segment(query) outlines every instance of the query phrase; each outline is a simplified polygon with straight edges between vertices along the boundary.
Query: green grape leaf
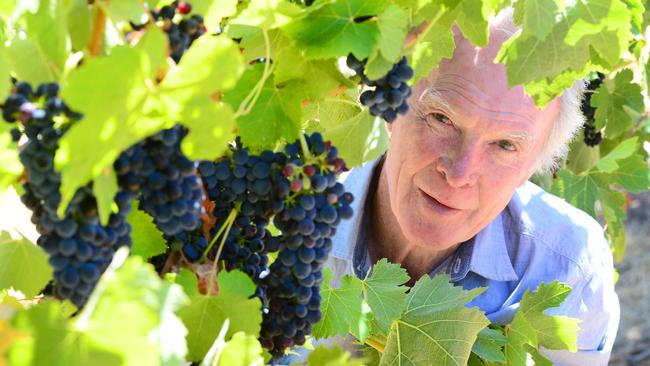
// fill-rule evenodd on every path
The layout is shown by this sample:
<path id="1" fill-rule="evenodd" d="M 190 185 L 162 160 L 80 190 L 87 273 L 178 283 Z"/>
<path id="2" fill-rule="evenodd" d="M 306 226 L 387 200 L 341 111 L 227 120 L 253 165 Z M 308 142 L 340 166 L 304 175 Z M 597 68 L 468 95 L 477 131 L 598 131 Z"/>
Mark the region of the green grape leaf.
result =
<path id="1" fill-rule="evenodd" d="M 117 23 L 123 21 L 132 21 L 136 23 L 141 23 L 146 14 L 146 10 L 144 6 L 143 2 L 130 0 L 99 0 L 95 3 L 104 11 L 105 11 L 110 19 Z"/>
<path id="2" fill-rule="evenodd" d="M 561 197 L 574 206 L 581 209 L 589 214 L 596 219 L 594 206 L 596 201 L 596 193 L 598 185 L 594 175 L 587 173 L 574 174 L 568 170 L 562 169 L 557 174 L 558 178 L 553 181 L 552 193 Z"/>
<path id="3" fill-rule="evenodd" d="M 507 338 L 503 333 L 503 331 L 489 328 L 485 328 L 480 331 L 472 348 L 472 352 L 474 353 L 484 360 L 504 363 L 506 359 L 504 354 L 502 348 L 507 342 Z"/>
<path id="4" fill-rule="evenodd" d="M 147 263 L 140 257 L 130 257 L 113 273 L 105 273 L 88 303 L 77 320 L 77 327 L 84 327 L 88 321 L 85 335 L 108 349 L 118 351 L 128 364 L 160 364 L 165 366 L 178 365 L 184 361 L 187 350 L 185 339 L 187 331 L 175 312 L 188 301 L 180 286 L 160 279 L 152 265 Z M 117 318 L 114 314 L 121 314 Z M 113 270 L 109 267 L 108 272 Z"/>
<path id="5" fill-rule="evenodd" d="M 220 271 L 218 278 L 220 293 L 216 296 L 208 296 L 199 294 L 196 290 L 198 286 L 198 279 L 192 275 L 183 276 L 184 286 L 189 286 L 194 294 L 191 298 L 191 304 L 181 309 L 179 315 L 189 331 L 187 336 L 188 352 L 188 360 L 197 361 L 202 360 L 214 342 L 219 332 L 221 326 L 226 319 L 230 319 L 230 325 L 225 339 L 230 339 L 234 333 L 241 332 L 257 337 L 259 334 L 262 317 L 260 300 L 256 298 L 248 299 L 254 292 L 255 286 L 249 278 L 237 274 L 225 275 Z"/>
<path id="6" fill-rule="evenodd" d="M 515 11 L 514 18 L 522 18 L 522 36 L 527 36 L 531 35 L 543 41 L 553 28 L 555 24 L 555 17 L 557 10 L 555 0 L 524 0 L 515 2 Z"/>
<path id="7" fill-rule="evenodd" d="M 104 226 L 108 225 L 109 218 L 112 212 L 117 212 L 117 206 L 114 201 L 114 198 L 117 193 L 119 188 L 117 182 L 117 178 L 114 169 L 111 167 L 107 167 L 96 177 L 94 178 L 92 190 L 97 202 L 97 206 L 100 222 Z"/>
<path id="8" fill-rule="evenodd" d="M 445 13 L 443 9 L 438 9 L 440 16 L 432 21 L 433 22 L 427 32 L 412 46 L 412 50 L 410 64 L 414 71 L 413 83 L 415 83 L 428 75 L 438 65 L 442 58 L 452 58 L 455 47 L 454 37 L 451 28 L 453 19 L 450 15 Z"/>
<path id="9" fill-rule="evenodd" d="M 230 24 L 246 25 L 258 27 L 264 29 L 268 29 L 277 28 L 287 24 L 293 20 L 300 12 L 300 6 L 283 0 L 266 0 L 264 1 L 258 1 L 250 2 L 247 8 L 242 11 L 238 16 L 230 21 Z"/>
<path id="10" fill-rule="evenodd" d="M 167 61 L 168 57 L 167 52 L 168 54 L 169 40 L 168 36 L 159 26 L 148 26 L 146 32 L 139 43 L 141 47 L 147 54 L 151 65 L 149 77 L 155 78 L 159 75 L 167 71 L 169 65 Z"/>
<path id="11" fill-rule="evenodd" d="M 609 79 L 605 80 L 592 96 L 591 105 L 596 108 L 595 119 L 597 130 L 605 126 L 605 135 L 609 138 L 613 138 L 627 132 L 637 122 L 624 110 L 624 106 L 638 113 L 642 113 L 644 108 L 643 99 L 641 92 L 641 88 L 638 84 L 632 83 L 633 74 L 631 70 L 625 69 L 616 75 L 614 80 Z"/>
<path id="12" fill-rule="evenodd" d="M 472 346 L 480 330 L 488 325 L 489 321 L 479 309 L 459 307 L 436 311 L 426 315 L 407 314 L 401 319 L 394 322 L 391 329 L 380 365 L 406 364 L 415 366 L 424 365 L 462 365 L 467 363 L 470 355 Z"/>
<path id="13" fill-rule="evenodd" d="M 595 0 L 588 3 L 578 2 L 566 10 L 566 14 L 557 18 L 554 26 L 543 41 L 533 35 L 514 37 L 504 43 L 496 60 L 506 63 L 508 82 L 510 86 L 550 80 L 567 73 L 576 73 L 583 76 L 589 68 L 594 68 L 593 62 L 608 69 L 618 64 L 631 36 L 630 29 L 630 14 L 621 0 Z M 560 94 L 573 84 L 574 79 L 565 77 L 559 82 L 552 82 L 553 90 L 545 90 L 539 87 L 533 89 L 537 92 L 531 95 L 539 105 L 541 96 L 537 93 L 542 92 L 546 101 Z"/>
<path id="14" fill-rule="evenodd" d="M 390 331 L 380 365 L 404 364 L 415 365 L 453 365 L 466 364 L 471 352 L 471 348 L 475 341 L 479 332 L 489 324 L 489 320 L 485 316 L 478 308 L 468 308 L 464 305 L 484 291 L 484 287 L 466 291 L 449 283 L 449 275 L 439 275 L 432 278 L 424 275 L 409 292 L 406 311 L 401 318 L 393 322 Z"/>
<path id="15" fill-rule="evenodd" d="M 296 139 L 300 131 L 301 103 L 304 94 L 300 82 L 287 82 L 281 87 L 275 86 L 270 77 L 265 82 L 255 103 L 248 114 L 238 117 L 237 122 L 240 136 L 244 145 L 257 149 L 264 148 L 271 148 L 278 139 L 282 138 L 291 141 Z M 237 84 L 236 88 L 224 96 L 224 101 L 230 104 L 234 109 L 238 108 L 261 80 L 264 66 L 261 62 L 247 70 Z"/>
<path id="16" fill-rule="evenodd" d="M 409 288 L 403 284 L 410 279 L 405 269 L 396 264 L 389 263 L 385 257 L 373 265 L 371 274 L 366 279 L 362 281 L 364 296 L 373 313 L 374 319 L 377 323 L 382 334 L 388 334 L 392 321 L 400 317 L 406 306 L 406 292 Z"/>
<path id="17" fill-rule="evenodd" d="M 625 252 L 625 232 L 623 223 L 626 217 L 625 209 L 626 203 L 625 193 L 608 189 L 599 188 L 597 194 L 598 198 L 601 202 L 602 211 L 607 227 L 607 234 L 614 258 L 615 262 L 619 262 L 623 259 Z"/>
<path id="18" fill-rule="evenodd" d="M 72 50 L 81 50 L 85 48 L 90 40 L 92 25 L 91 13 L 87 0 L 71 0 L 66 5 L 65 14 L 67 29 L 70 38 Z"/>
<path id="19" fill-rule="evenodd" d="M 629 157 L 634 154 L 638 147 L 638 138 L 639 137 L 635 136 L 631 138 L 624 141 L 619 144 L 611 151 L 607 155 L 596 162 L 595 167 L 598 171 L 605 173 L 611 173 L 619 168 L 618 161 Z"/>
<path id="20" fill-rule="evenodd" d="M 391 63 L 395 63 L 399 61 L 401 57 L 402 46 L 408 32 L 408 12 L 396 5 L 390 4 L 378 18 L 378 25 L 380 32 L 380 37 L 378 43 L 378 47 L 384 59 Z"/>
<path id="21" fill-rule="evenodd" d="M 516 313 L 512 322 L 507 327 L 508 336 L 508 341 L 504 349 L 507 366 L 524 366 L 528 365 L 528 356 L 529 350 L 525 345 L 532 345 L 535 349 L 538 347 L 538 343 L 535 330 L 530 323 L 520 312 Z"/>
<path id="22" fill-rule="evenodd" d="M 273 42 L 275 46 L 272 53 L 275 66 L 274 77 L 274 82 L 277 87 L 288 81 L 294 79 L 300 79 L 303 84 L 304 99 L 314 101 L 322 100 L 335 91 L 339 86 L 344 85 L 351 86 L 350 81 L 341 75 L 334 60 L 307 60 L 299 49 L 291 45 L 291 41 L 285 37 L 280 32 L 276 31 L 271 35 L 275 38 Z"/>
<path id="23" fill-rule="evenodd" d="M 343 121 L 347 120 L 359 114 L 362 110 L 356 99 L 349 96 L 349 90 L 348 92 L 340 94 L 322 101 L 308 104 L 304 109 L 304 120 L 310 120 L 317 121 L 320 126 L 325 130 L 333 129 Z"/>
<path id="24" fill-rule="evenodd" d="M 394 64 L 383 57 L 379 50 L 375 50 L 370 56 L 366 62 L 364 72 L 367 78 L 371 80 L 375 80 L 379 79 L 385 75 L 390 71 Z"/>
<path id="25" fill-rule="evenodd" d="M 424 276 L 418 280 L 409 293 L 405 316 L 425 316 L 429 314 L 452 309 L 452 310 L 463 306 L 485 291 L 485 288 L 477 288 L 467 291 L 458 286 L 453 286 L 449 281 L 451 276 L 447 275 L 438 275 L 431 278 Z"/>
<path id="26" fill-rule="evenodd" d="M 552 316 L 542 313 L 546 309 L 559 307 L 572 291 L 570 287 L 555 281 L 549 284 L 541 283 L 533 293 L 525 293 L 520 303 L 520 307 L 518 311 L 525 317 L 536 332 L 538 341 L 540 345 L 548 349 L 565 349 L 571 352 L 577 352 L 577 336 L 579 328 L 578 324 L 580 320 L 563 316 Z"/>
<path id="27" fill-rule="evenodd" d="M 19 152 L 16 143 L 12 141 L 10 131 L 13 126 L 7 123 L 2 123 L 0 126 L 0 189 L 5 189 L 19 178 L 23 171 L 23 167 L 19 159 Z M 0 61 L 0 67 L 2 67 L 1 60 Z"/>
<path id="28" fill-rule="evenodd" d="M 64 309 L 64 304 L 56 301 L 47 300 L 26 310 L 18 312 L 12 322 L 16 331 L 30 336 L 17 339 L 8 353 L 7 358 L 11 366 L 26 366 L 40 364 L 47 359 L 47 366 L 80 366 L 84 365 L 111 366 L 124 363 L 118 350 L 109 350 L 102 345 L 98 344 L 81 333 L 75 331 L 73 323 L 69 318 Z"/>
<path id="29" fill-rule="evenodd" d="M 131 211 L 127 217 L 127 221 L 132 228 L 131 235 L 132 243 L 131 254 L 138 255 L 146 259 L 164 253 L 167 249 L 166 241 L 162 234 L 153 222 L 153 218 L 148 214 L 138 208 L 138 203 L 133 201 Z"/>
<path id="30" fill-rule="evenodd" d="M 545 309 L 558 307 L 567 298 L 572 288 L 555 281 L 549 284 L 541 283 L 533 293 L 527 291 L 520 302 L 520 306 L 511 324 L 506 326 L 506 332 L 508 340 L 505 349 L 507 365 L 527 365 L 528 354 L 539 360 L 540 364 L 544 364 L 548 361 L 537 351 L 538 345 L 550 349 L 565 349 L 571 352 L 577 351 L 577 339 L 580 320 L 563 316 L 552 316 L 544 314 Z"/>
<path id="31" fill-rule="evenodd" d="M 601 178 L 620 186 L 631 192 L 641 192 L 650 188 L 650 171 L 648 170 L 645 158 L 640 154 L 635 154 L 627 158 L 618 162 L 619 166 L 617 170 L 609 174 L 594 173 L 594 176 Z"/>
<path id="32" fill-rule="evenodd" d="M 209 33 L 213 33 L 217 30 L 222 19 L 236 14 L 238 0 L 201 0 L 192 2 L 192 13 L 196 14 L 200 14 L 204 16 L 204 23 Z"/>
<path id="33" fill-rule="evenodd" d="M 244 64 L 237 45 L 234 41 L 223 37 L 217 37 L 207 34 L 198 38 L 186 52 L 178 65 L 170 70 L 161 84 L 161 90 L 169 102 L 180 106 L 198 95 L 210 95 L 217 91 L 223 91 L 233 88 L 244 70 Z"/>
<path id="34" fill-rule="evenodd" d="M 70 320 L 59 303 L 47 301 L 17 314 L 15 321 L 16 329 L 33 335 L 17 342 L 10 355 L 11 365 L 31 365 L 46 359 L 49 366 L 106 365 L 124 364 L 131 365 L 142 364 L 179 365 L 184 359 L 186 349 L 184 338 L 186 331 L 179 319 L 174 315 L 174 311 L 187 300 L 179 286 L 160 279 L 150 264 L 145 263 L 138 257 L 130 257 L 119 269 L 109 268 L 108 273 L 103 276 L 87 304 L 77 317 Z"/>
<path id="35" fill-rule="evenodd" d="M 482 47 L 488 44 L 488 26 L 487 19 L 490 14 L 485 12 L 487 9 L 483 7 L 483 0 L 464 0 L 455 8 L 456 18 L 456 22 L 465 37 L 477 46 Z"/>
<path id="36" fill-rule="evenodd" d="M 46 56 L 34 41 L 30 39 L 15 37 L 9 41 L 6 45 L 5 53 L 12 72 L 13 72 L 18 80 L 24 81 L 36 85 L 46 82 L 52 82 L 57 80 L 52 70 L 48 65 Z"/>
<path id="37" fill-rule="evenodd" d="M 363 366 L 364 364 L 361 360 L 351 359 L 350 353 L 343 350 L 338 345 L 331 348 L 327 348 L 323 346 L 318 346 L 315 350 L 311 352 L 307 358 L 307 366 Z"/>
<path id="38" fill-rule="evenodd" d="M 286 34 L 295 41 L 298 47 L 305 49 L 306 58 L 334 58 L 351 53 L 359 59 L 365 59 L 370 55 L 379 39 L 380 31 L 377 19 L 373 18 L 358 23 L 354 20 L 366 16 L 375 16 L 381 14 L 387 4 L 387 0 L 379 0 L 370 2 L 362 0 L 338 0 L 327 3 L 323 3 L 321 7 L 312 11 L 305 17 L 297 20 L 284 27 Z"/>
<path id="39" fill-rule="evenodd" d="M 83 113 L 84 118 L 72 126 L 61 139 L 55 158 L 55 165 L 62 175 L 61 189 L 62 201 L 59 210 L 63 211 L 78 188 L 100 174 L 106 167 L 111 166 L 121 152 L 140 140 L 164 127 L 170 127 L 176 120 L 173 115 L 162 113 L 167 105 L 160 100 L 158 94 L 148 86 L 153 82 L 147 79 L 151 69 L 146 53 L 140 49 L 120 46 L 112 49 L 109 56 L 86 60 L 83 66 L 72 71 L 63 85 L 62 96 L 71 109 Z M 112 70 L 108 74 L 105 70 Z"/>
<path id="40" fill-rule="evenodd" d="M 226 104 L 216 102 L 206 97 L 201 98 L 199 97 L 189 101 L 183 105 L 182 117 L 182 123 L 191 130 L 183 140 L 181 146 L 183 152 L 190 160 L 213 160 L 222 155 L 227 148 L 228 142 L 234 139 L 233 131 L 235 124 L 234 114 L 230 106 Z"/>
<path id="41" fill-rule="evenodd" d="M 24 14 L 25 20 L 27 38 L 32 40 L 41 51 L 45 58 L 48 65 L 56 75 L 60 75 L 62 71 L 68 52 L 67 44 L 68 42 L 65 12 L 63 0 L 40 0 L 38 11 L 34 13 L 28 12 Z"/>
<path id="42" fill-rule="evenodd" d="M 264 365 L 264 360 L 262 356 L 262 347 L 256 336 L 248 335 L 242 332 L 237 332 L 232 336 L 231 340 L 226 343 L 221 353 L 219 364 L 233 366 L 260 366 Z"/>
<path id="43" fill-rule="evenodd" d="M 312 334 L 317 338 L 325 338 L 337 335 L 344 336 L 349 332 L 362 342 L 365 338 L 368 330 L 369 324 L 368 314 L 369 310 L 367 305 L 361 297 L 362 289 L 362 283 L 358 278 L 347 275 L 341 278 L 340 285 L 338 288 L 331 287 L 330 283 L 333 276 L 330 269 L 323 270 L 323 283 L 321 287 L 321 295 L 322 299 L 320 309 L 322 316 L 321 320 L 313 326 L 313 330 Z"/>
<path id="44" fill-rule="evenodd" d="M 24 293 L 27 298 L 32 298 L 38 294 L 43 289 L 50 279 L 52 274 L 52 270 L 48 263 L 48 259 L 46 253 L 39 247 L 24 237 L 20 239 L 13 239 L 8 233 L 4 231 L 0 233 L 0 290 L 11 288 L 11 287 Z"/>
<path id="45" fill-rule="evenodd" d="M 341 122 L 337 126 L 323 130 L 323 136 L 334 144 L 338 148 L 340 156 L 345 160 L 348 167 L 354 167 L 376 158 L 385 152 L 388 147 L 388 135 L 382 119 L 370 115 L 367 110 L 362 110 L 354 116 Z"/>

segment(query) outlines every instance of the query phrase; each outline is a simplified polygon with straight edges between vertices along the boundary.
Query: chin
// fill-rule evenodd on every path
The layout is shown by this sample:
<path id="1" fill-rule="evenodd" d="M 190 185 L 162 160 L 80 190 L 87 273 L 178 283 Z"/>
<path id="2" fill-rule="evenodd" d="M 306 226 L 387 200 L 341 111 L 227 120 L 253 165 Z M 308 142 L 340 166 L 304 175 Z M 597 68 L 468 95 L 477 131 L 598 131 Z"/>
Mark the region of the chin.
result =
<path id="1" fill-rule="evenodd" d="M 441 221 L 435 222 L 423 222 L 421 217 L 406 217 L 405 220 L 400 220 L 400 226 L 404 235 L 409 242 L 414 243 L 418 246 L 425 247 L 437 251 L 447 249 L 466 240 L 463 235 L 458 235 L 464 232 L 467 228 L 453 226 Z"/>

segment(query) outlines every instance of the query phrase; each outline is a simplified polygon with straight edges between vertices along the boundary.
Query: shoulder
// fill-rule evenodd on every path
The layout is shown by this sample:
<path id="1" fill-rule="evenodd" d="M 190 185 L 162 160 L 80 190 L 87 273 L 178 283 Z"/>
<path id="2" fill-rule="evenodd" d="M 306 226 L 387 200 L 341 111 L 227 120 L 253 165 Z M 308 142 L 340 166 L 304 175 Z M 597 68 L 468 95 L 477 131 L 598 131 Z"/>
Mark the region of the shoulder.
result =
<path id="1" fill-rule="evenodd" d="M 604 236 L 603 228 L 596 220 L 586 213 L 568 203 L 564 200 L 549 193 L 531 182 L 527 182 L 516 190 L 504 213 L 504 221 L 512 240 L 517 246 L 528 245 L 532 254 L 544 254 L 560 262 L 554 262 L 560 266 L 575 266 L 578 273 L 574 274 L 584 278 L 589 277 L 596 271 L 612 267 L 611 251 Z"/>

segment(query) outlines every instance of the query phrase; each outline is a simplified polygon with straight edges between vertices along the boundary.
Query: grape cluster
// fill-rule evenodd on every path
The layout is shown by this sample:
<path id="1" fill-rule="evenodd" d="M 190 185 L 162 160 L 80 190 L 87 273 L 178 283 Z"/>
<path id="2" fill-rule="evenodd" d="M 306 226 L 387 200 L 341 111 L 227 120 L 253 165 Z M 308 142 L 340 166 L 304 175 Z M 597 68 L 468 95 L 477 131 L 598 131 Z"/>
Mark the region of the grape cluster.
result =
<path id="1" fill-rule="evenodd" d="M 202 16 L 195 14 L 188 16 L 191 12 L 192 8 L 189 3 L 176 1 L 169 5 L 165 5 L 157 11 L 152 11 L 152 17 L 156 22 L 167 34 L 169 39 L 172 59 L 178 63 L 184 53 L 197 38 L 204 34 L 206 30 Z"/>
<path id="2" fill-rule="evenodd" d="M 581 110 L 585 118 L 585 122 L 583 131 L 585 144 L 591 147 L 597 146 L 602 140 L 602 134 L 595 126 L 595 108 L 592 107 L 590 103 L 593 92 L 601 85 L 604 79 L 604 74 L 599 73 L 597 78 L 590 81 L 581 104 Z"/>
<path id="3" fill-rule="evenodd" d="M 75 193 L 62 218 L 56 214 L 61 202 L 60 188 L 61 176 L 54 168 L 54 155 L 58 146 L 58 141 L 71 125 L 80 119 L 81 115 L 70 110 L 58 96 L 59 86 L 53 83 L 41 85 L 34 91 L 28 83 L 18 82 L 15 86 L 15 92 L 6 99 L 2 107 L 4 119 L 9 122 L 19 121 L 27 138 L 20 152 L 20 160 L 25 169 L 26 180 L 23 184 L 24 192 L 21 197 L 22 202 L 32 211 L 32 221 L 40 235 L 36 243 L 49 254 L 49 263 L 54 268 L 52 293 L 60 299 L 69 299 L 79 307 L 83 306 L 99 278 L 110 262 L 116 249 L 122 246 L 130 246 L 130 228 L 125 219 L 130 209 L 130 204 L 133 194 L 119 190 L 115 199 L 120 211 L 110 215 L 108 225 L 100 225 L 96 203 L 91 184 L 81 188 Z"/>
<path id="4" fill-rule="evenodd" d="M 398 114 L 406 114 L 408 111 L 408 99 L 411 94 L 411 87 L 406 83 L 415 75 L 412 69 L 408 64 L 406 57 L 403 57 L 398 63 L 394 64 L 390 71 L 384 76 L 376 80 L 369 80 L 364 73 L 365 61 L 360 61 L 353 55 L 349 53 L 346 63 L 355 73 L 361 77 L 361 82 L 365 85 L 374 87 L 374 90 L 366 90 L 360 96 L 361 103 L 369 108 L 369 112 L 374 116 L 381 116 L 386 122 L 392 122 L 397 118 Z"/>
<path id="5" fill-rule="evenodd" d="M 291 192 L 284 201 L 283 209 L 273 217 L 274 224 L 282 233 L 279 253 L 276 261 L 269 267 L 270 273 L 264 280 L 266 287 L 266 294 L 269 299 L 268 311 L 263 318 L 261 342 L 275 357 L 280 357 L 286 348 L 304 343 L 306 335 L 310 334 L 312 325 L 320 320 L 320 285 L 322 281 L 322 267 L 327 259 L 332 246 L 331 240 L 341 219 L 346 219 L 352 217 L 352 195 L 344 190 L 343 185 L 336 180 L 336 176 L 345 169 L 345 164 L 338 156 L 337 149 L 328 142 L 324 142 L 320 134 L 315 133 L 305 139 L 309 154 L 305 154 L 298 141 L 285 147 L 287 162 L 282 169 L 281 173 Z"/>

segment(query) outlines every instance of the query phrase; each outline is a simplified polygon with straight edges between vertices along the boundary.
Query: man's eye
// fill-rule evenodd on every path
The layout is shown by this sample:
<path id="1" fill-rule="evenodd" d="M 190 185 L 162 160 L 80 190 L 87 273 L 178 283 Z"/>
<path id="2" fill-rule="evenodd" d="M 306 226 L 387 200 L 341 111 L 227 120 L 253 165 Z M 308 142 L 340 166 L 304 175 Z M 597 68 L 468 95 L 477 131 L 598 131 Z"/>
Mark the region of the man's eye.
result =
<path id="1" fill-rule="evenodd" d="M 446 116 L 444 114 L 438 113 L 432 113 L 428 115 L 438 122 L 447 125 L 452 125 L 452 123 L 450 119 Z"/>
<path id="2" fill-rule="evenodd" d="M 501 140 L 498 142 L 498 146 L 502 149 L 508 151 L 516 151 L 516 148 L 514 144 L 509 141 L 505 140 Z"/>

